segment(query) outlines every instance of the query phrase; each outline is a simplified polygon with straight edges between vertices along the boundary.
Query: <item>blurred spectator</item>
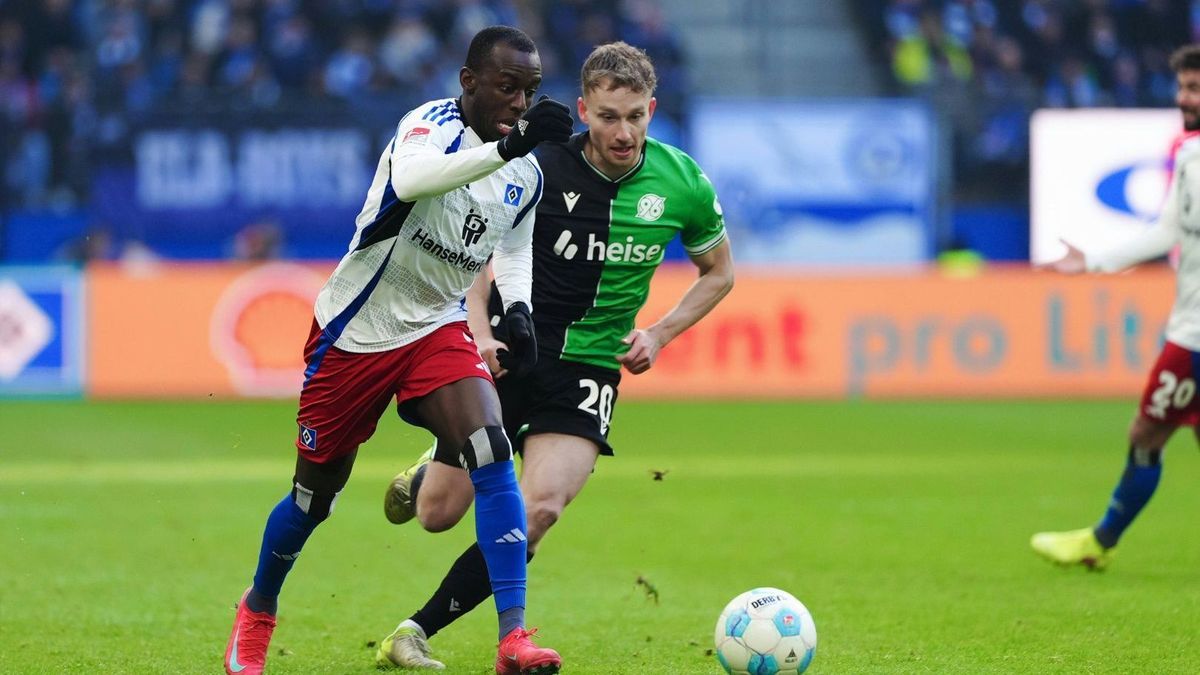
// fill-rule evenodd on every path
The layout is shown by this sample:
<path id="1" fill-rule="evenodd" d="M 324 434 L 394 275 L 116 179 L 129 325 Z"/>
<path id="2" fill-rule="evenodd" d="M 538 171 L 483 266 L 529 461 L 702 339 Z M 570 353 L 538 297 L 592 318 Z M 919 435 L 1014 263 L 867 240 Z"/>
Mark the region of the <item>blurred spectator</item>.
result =
<path id="1" fill-rule="evenodd" d="M 935 8 L 926 8 L 920 15 L 916 30 L 900 38 L 895 47 L 893 55 L 893 68 L 898 80 L 906 85 L 916 87 L 935 86 L 952 81 L 966 81 L 970 79 L 973 69 L 970 55 L 964 45 L 954 36 L 944 31 L 940 13 Z"/>
<path id="2" fill-rule="evenodd" d="M 657 2 L 650 0 L 625 0 L 622 7 L 623 24 L 621 28 L 621 39 L 644 50 L 654 63 L 658 81 L 656 96 L 663 126 L 678 127 L 680 121 L 686 114 L 686 83 L 685 58 L 678 36 L 671 30 L 664 12 Z M 672 142 L 656 131 L 653 135 L 661 140 Z"/>
<path id="3" fill-rule="evenodd" d="M 269 219 L 265 219 L 248 224 L 235 235 L 233 245 L 233 258 L 237 260 L 255 262 L 261 262 L 279 258 L 283 244 L 283 232 L 277 222 Z"/>
<path id="4" fill-rule="evenodd" d="M 55 256 L 59 261 L 80 266 L 96 261 L 108 261 L 117 259 L 118 248 L 111 228 L 104 224 L 99 224 L 91 227 L 82 235 L 65 243 Z"/>
<path id="5" fill-rule="evenodd" d="M 294 13 L 281 18 L 269 29 L 266 48 L 270 56 L 272 69 L 282 87 L 298 88 L 307 87 L 321 57 L 320 48 L 313 33 L 312 24 L 309 18 L 299 13 Z"/>
<path id="6" fill-rule="evenodd" d="M 402 86 L 413 86 L 418 84 L 430 74 L 439 50 L 438 40 L 426 23 L 422 21 L 420 13 L 414 10 L 408 10 L 398 14 L 379 45 L 379 60 L 385 72 Z"/>
<path id="7" fill-rule="evenodd" d="M 1148 98 L 1143 90 L 1141 70 L 1135 57 L 1128 53 L 1122 53 L 1113 61 L 1112 82 L 1111 86 L 1113 99 L 1113 103 L 1119 107 L 1135 107 L 1148 104 Z"/>
<path id="8" fill-rule="evenodd" d="M 369 35 L 364 30 L 356 29 L 345 37 L 341 46 L 332 56 L 326 65 L 323 76 L 325 91 L 334 96 L 344 98 L 351 98 L 365 93 L 372 81 L 375 67 Z"/>
<path id="9" fill-rule="evenodd" d="M 1069 55 L 1055 63 L 1047 78 L 1044 94 L 1044 104 L 1049 107 L 1094 107 L 1102 102 L 1101 90 L 1095 74 L 1083 60 L 1075 55 Z"/>

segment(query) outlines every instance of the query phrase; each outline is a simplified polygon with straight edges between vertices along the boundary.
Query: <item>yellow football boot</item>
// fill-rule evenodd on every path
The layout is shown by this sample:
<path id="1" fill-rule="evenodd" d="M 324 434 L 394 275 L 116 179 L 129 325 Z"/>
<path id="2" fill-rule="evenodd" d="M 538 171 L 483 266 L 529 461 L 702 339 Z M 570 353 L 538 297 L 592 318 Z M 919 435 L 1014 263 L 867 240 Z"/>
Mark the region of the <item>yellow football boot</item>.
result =
<path id="1" fill-rule="evenodd" d="M 396 476 L 390 484 L 385 495 L 384 509 L 386 517 L 391 523 L 398 524 L 406 523 L 416 515 L 416 494 L 428 464 L 432 460 L 435 446 L 430 448 L 412 465 Z"/>
<path id="2" fill-rule="evenodd" d="M 1104 570 L 1115 555 L 1115 548 L 1104 548 L 1096 539 L 1091 527 L 1063 532 L 1043 532 L 1032 535 L 1030 544 L 1035 552 L 1050 561 L 1063 566 L 1081 565 L 1091 570 Z"/>

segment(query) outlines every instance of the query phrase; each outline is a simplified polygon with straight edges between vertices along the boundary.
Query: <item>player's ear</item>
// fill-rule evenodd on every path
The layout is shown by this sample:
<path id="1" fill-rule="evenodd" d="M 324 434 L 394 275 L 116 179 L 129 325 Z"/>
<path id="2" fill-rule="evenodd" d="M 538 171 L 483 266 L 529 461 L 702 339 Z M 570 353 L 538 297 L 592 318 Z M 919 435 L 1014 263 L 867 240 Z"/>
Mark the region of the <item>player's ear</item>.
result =
<path id="1" fill-rule="evenodd" d="M 475 74 L 468 67 L 464 66 L 460 70 L 459 76 L 461 89 L 465 94 L 474 96 L 477 86 L 477 82 Z"/>
<path id="2" fill-rule="evenodd" d="M 652 118 L 656 108 L 657 101 L 655 97 L 651 97 L 648 104 L 647 111 L 647 122 Z"/>
<path id="3" fill-rule="evenodd" d="M 583 97 L 578 97 L 577 102 L 577 108 L 578 116 L 581 122 L 586 125 L 588 124 L 587 115 L 587 107 Z"/>

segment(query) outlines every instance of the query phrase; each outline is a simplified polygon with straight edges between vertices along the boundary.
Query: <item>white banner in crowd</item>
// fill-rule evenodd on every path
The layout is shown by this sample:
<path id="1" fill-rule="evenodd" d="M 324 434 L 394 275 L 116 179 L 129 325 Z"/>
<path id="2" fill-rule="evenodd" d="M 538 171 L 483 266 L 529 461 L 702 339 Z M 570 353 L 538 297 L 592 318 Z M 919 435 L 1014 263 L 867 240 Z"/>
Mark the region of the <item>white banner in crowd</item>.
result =
<path id="1" fill-rule="evenodd" d="M 935 131 L 930 113 L 921 102 L 904 100 L 818 101 L 800 100 L 702 99 L 692 108 L 690 150 L 716 187 L 740 261 L 834 265 L 917 263 L 929 259 L 933 250 Z"/>
<path id="2" fill-rule="evenodd" d="M 1065 253 L 1060 238 L 1088 252 L 1120 243 L 1153 221 L 1160 209 L 1169 180 L 1167 161 L 1173 139 L 1183 130 L 1179 112 L 1172 109 L 1134 110 L 1091 109 L 1083 110 L 1039 110 L 1031 118 L 1031 260 L 1044 263 Z"/>

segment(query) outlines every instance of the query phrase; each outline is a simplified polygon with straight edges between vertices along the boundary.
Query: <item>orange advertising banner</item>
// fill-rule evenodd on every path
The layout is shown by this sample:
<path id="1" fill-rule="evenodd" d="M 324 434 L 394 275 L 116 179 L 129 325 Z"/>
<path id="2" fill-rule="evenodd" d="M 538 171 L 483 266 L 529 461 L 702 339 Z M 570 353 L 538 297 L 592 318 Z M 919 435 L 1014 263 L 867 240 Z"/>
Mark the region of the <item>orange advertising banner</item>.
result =
<path id="1" fill-rule="evenodd" d="M 1116 276 L 1065 276 L 1022 268 L 997 269 L 970 276 L 948 276 L 935 271 L 865 276 L 815 276 L 740 268 L 734 289 L 716 310 L 663 351 L 656 366 L 645 375 L 624 377 L 621 392 L 630 396 L 979 397 L 1135 395 L 1157 355 L 1174 293 L 1174 273 L 1165 267 Z M 669 309 L 694 279 L 694 272 L 678 268 L 659 271 L 650 301 L 638 319 L 643 326 Z"/>
<path id="2" fill-rule="evenodd" d="M 622 379 L 622 397 L 899 397 L 1136 396 L 1157 354 L 1174 293 L 1174 274 L 1164 267 L 1115 276 L 1068 277 L 1013 268 L 962 277 L 925 272 L 860 275 L 818 275 L 779 270 L 741 268 L 734 290 L 713 313 L 666 348 L 650 372 Z M 303 377 L 302 349 L 312 318 L 312 302 L 333 264 L 274 263 L 265 265 L 199 264 L 144 267 L 92 266 L 86 273 L 88 319 L 86 391 L 95 397 L 297 396 Z M 644 326 L 671 308 L 696 277 L 692 267 L 666 266 L 655 277 L 650 300 L 638 323 Z"/>
<path id="3" fill-rule="evenodd" d="M 334 266 L 330 263 L 311 266 L 278 262 L 259 266 L 197 263 L 129 267 L 113 265 L 90 265 L 86 274 L 88 328 L 86 393 L 96 397 L 199 397 L 204 396 L 297 397 L 303 380 L 303 349 L 313 317 L 313 300 Z"/>

